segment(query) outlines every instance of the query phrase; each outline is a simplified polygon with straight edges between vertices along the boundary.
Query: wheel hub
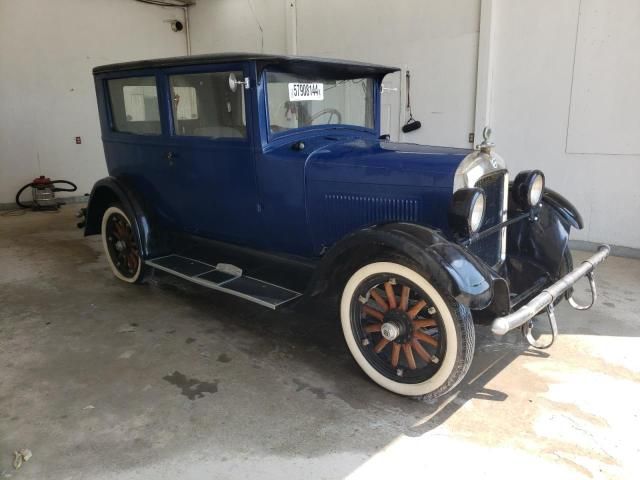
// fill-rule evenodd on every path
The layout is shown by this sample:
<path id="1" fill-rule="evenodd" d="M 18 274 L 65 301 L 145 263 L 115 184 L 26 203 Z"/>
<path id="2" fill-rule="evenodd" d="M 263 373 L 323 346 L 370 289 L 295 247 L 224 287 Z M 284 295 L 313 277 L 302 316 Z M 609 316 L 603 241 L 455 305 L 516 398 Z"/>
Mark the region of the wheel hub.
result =
<path id="1" fill-rule="evenodd" d="M 392 322 L 386 322 L 381 327 L 381 333 L 384 338 L 390 341 L 394 341 L 400 334 L 400 330 L 396 324 Z"/>
<path id="2" fill-rule="evenodd" d="M 410 340 L 413 329 L 413 325 L 408 313 L 400 309 L 393 309 L 387 311 L 384 316 L 383 323 L 380 330 L 383 337 L 390 341 L 395 341 L 400 343 L 404 343 Z"/>
<path id="3" fill-rule="evenodd" d="M 115 243 L 115 247 L 117 251 L 121 252 L 126 249 L 126 244 L 124 241 L 120 240 L 119 240 Z"/>

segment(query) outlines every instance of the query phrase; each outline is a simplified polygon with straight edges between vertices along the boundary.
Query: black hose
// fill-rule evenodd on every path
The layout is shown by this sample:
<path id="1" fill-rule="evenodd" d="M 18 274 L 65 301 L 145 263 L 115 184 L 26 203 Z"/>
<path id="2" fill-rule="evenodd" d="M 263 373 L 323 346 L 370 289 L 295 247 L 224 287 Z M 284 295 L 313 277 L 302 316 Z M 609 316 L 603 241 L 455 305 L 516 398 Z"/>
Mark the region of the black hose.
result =
<path id="1" fill-rule="evenodd" d="M 21 203 L 19 198 L 23 192 L 25 190 L 33 186 L 33 183 L 29 183 L 21 188 L 16 195 L 15 199 L 15 203 L 21 208 L 30 208 L 31 204 L 28 205 L 26 204 Z"/>
<path id="2" fill-rule="evenodd" d="M 56 187 L 52 190 L 55 192 L 61 191 L 64 192 L 73 192 L 77 190 L 77 186 L 72 182 L 67 180 L 55 180 L 51 181 L 52 184 L 61 183 L 70 185 L 73 188 L 67 188 L 69 189 Z"/>

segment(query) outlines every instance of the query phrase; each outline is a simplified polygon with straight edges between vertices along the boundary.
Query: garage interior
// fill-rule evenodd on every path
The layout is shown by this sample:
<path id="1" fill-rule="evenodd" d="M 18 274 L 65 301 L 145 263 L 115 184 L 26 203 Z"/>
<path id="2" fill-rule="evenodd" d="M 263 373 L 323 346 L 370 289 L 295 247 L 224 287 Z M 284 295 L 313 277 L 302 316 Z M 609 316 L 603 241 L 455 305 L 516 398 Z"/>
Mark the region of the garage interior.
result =
<path id="1" fill-rule="evenodd" d="M 640 382 L 640 238 L 638 177 L 640 173 L 640 106 L 639 5 L 636 0 L 520 0 L 403 0 L 395 3 L 379 0 L 201 0 L 173 7 L 132 0 L 0 0 L 0 401 L 0 477 L 25 479 L 244 478 L 388 478 L 396 474 L 488 478 L 583 478 L 639 478 Z M 436 403 L 407 399 L 381 389 L 361 373 L 344 344 L 334 303 L 308 299 L 275 312 L 156 272 L 146 285 L 132 286 L 116 280 L 108 269 L 100 237 L 83 237 L 76 217 L 95 181 L 107 175 L 91 71 L 94 66 L 124 61 L 218 52 L 256 52 L 338 58 L 398 66 L 402 70 L 385 78 L 381 127 L 395 141 L 473 149 L 486 125 L 511 172 L 535 168 L 545 172 L 548 185 L 572 200 L 584 218 L 585 229 L 571 232 L 574 262 L 587 258 L 600 243 L 611 244 L 613 256 L 597 269 L 598 301 L 589 312 L 578 312 L 563 302 L 558 308 L 560 337 L 550 350 L 531 349 L 516 331 L 499 338 L 480 325 L 473 366 L 459 387 Z M 16 211 L 15 192 L 40 175 L 74 182 L 79 190 L 56 195 L 66 203 L 59 212 Z M 411 74 L 411 109 L 423 127 L 407 134 L 401 130 L 409 117 L 405 77 Z M 17 470 L 12 466 L 14 452 L 26 448 L 34 455 Z M 583 279 L 576 290 L 579 298 L 588 297 L 588 284 Z"/>

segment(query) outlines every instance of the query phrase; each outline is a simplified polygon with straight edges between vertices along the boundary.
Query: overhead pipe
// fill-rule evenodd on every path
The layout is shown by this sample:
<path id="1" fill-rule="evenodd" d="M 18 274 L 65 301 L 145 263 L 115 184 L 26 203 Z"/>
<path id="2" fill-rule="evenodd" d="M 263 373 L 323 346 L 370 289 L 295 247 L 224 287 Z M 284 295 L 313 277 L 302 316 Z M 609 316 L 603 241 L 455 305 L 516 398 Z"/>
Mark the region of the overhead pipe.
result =
<path id="1" fill-rule="evenodd" d="M 186 46 L 187 52 L 187 56 L 191 56 L 191 43 L 190 36 L 189 13 L 189 6 L 193 5 L 193 3 L 184 6 L 183 9 L 185 25 Z"/>

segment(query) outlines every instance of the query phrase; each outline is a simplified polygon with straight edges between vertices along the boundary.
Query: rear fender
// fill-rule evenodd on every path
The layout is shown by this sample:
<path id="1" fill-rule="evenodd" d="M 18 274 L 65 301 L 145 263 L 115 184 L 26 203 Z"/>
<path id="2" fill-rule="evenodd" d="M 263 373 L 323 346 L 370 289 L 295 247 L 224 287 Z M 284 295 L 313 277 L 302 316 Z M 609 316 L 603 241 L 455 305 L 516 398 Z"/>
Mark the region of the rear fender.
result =
<path id="1" fill-rule="evenodd" d="M 160 255 L 166 251 L 166 243 L 158 231 L 154 230 L 155 223 L 150 220 L 148 210 L 144 208 L 142 201 L 128 185 L 125 179 L 109 176 L 97 181 L 92 190 L 87 208 L 84 236 L 100 234 L 104 212 L 112 205 L 116 203 L 120 204 L 131 220 L 134 234 L 140 246 L 142 258 L 149 258 Z"/>
<path id="2" fill-rule="evenodd" d="M 335 244 L 323 257 L 316 271 L 308 293 L 315 295 L 327 290 L 334 284 L 344 282 L 355 269 L 375 260 L 375 255 L 399 254 L 418 264 L 424 277 L 446 291 L 459 302 L 473 309 L 484 309 L 491 303 L 493 295 L 491 273 L 485 266 L 461 247 L 450 242 L 436 231 L 419 225 L 404 223 L 390 223 L 367 228 L 351 233 Z"/>

